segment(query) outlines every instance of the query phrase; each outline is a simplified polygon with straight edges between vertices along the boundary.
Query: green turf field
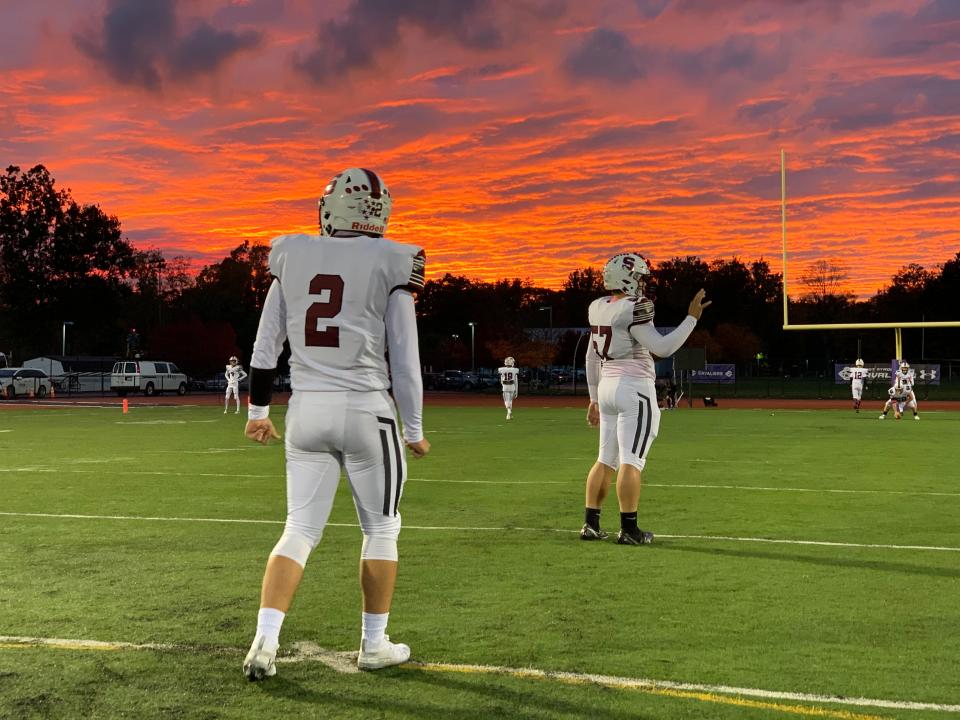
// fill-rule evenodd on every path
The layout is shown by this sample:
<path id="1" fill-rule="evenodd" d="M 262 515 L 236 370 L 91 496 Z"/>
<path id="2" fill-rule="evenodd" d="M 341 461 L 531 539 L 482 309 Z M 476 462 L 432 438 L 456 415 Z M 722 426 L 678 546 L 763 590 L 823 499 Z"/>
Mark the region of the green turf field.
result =
<path id="1" fill-rule="evenodd" d="M 402 505 L 401 568 L 389 633 L 412 647 L 417 662 L 524 668 L 690 683 L 692 688 L 623 689 L 575 678 L 535 678 L 418 664 L 369 674 L 342 674 L 292 647 L 304 641 L 335 651 L 355 651 L 359 643 L 359 591 L 355 575 L 361 540 L 345 481 L 323 542 L 314 554 L 280 640 L 289 660 L 272 680 L 250 685 L 239 668 L 253 634 L 262 566 L 281 529 L 284 507 L 282 446 L 258 447 L 241 438 L 242 418 L 213 407 L 102 409 L 9 410 L 0 415 L 0 636 L 0 714 L 0 718 L 550 718 L 620 718 L 959 717 L 960 713 L 729 694 L 712 686 L 937 704 L 960 704 L 960 475 L 955 460 L 960 414 L 926 413 L 921 422 L 876 419 L 876 412 L 687 410 L 666 413 L 644 477 L 639 523 L 658 534 L 649 548 L 580 542 L 584 477 L 596 454 L 596 432 L 586 427 L 581 410 L 535 408 L 536 398 L 522 399 L 510 424 L 493 397 L 489 408 L 427 408 L 426 425 L 434 453 L 411 465 Z M 151 649 L 27 645 L 21 637 L 170 645 Z M 611 496 L 602 517 L 608 531 L 617 528 L 616 505 Z"/>

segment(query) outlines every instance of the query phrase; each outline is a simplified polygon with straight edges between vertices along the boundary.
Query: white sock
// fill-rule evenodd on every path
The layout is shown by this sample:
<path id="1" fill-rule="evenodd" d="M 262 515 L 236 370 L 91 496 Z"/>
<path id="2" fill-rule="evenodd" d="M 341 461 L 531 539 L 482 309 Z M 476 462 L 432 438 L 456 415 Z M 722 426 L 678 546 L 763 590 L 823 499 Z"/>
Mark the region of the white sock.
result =
<path id="1" fill-rule="evenodd" d="M 261 608 L 258 614 L 257 635 L 266 637 L 268 644 L 279 645 L 279 635 L 283 621 L 285 617 L 285 613 L 277 609 L 271 608 Z"/>
<path id="2" fill-rule="evenodd" d="M 389 613 L 377 614 L 362 612 L 362 640 L 369 646 L 374 647 L 378 646 L 383 640 L 389 617 Z"/>

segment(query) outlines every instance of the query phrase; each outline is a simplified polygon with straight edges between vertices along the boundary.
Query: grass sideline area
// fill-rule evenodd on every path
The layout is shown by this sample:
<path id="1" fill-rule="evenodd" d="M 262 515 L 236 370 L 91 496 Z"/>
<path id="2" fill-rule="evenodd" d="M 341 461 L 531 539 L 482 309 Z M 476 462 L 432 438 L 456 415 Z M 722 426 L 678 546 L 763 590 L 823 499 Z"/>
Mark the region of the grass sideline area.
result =
<path id="1" fill-rule="evenodd" d="M 596 454 L 596 432 L 585 426 L 583 409 L 545 408 L 522 396 L 509 424 L 494 397 L 488 407 L 427 407 L 425 423 L 434 453 L 411 466 L 402 504 L 401 569 L 389 633 L 412 647 L 415 661 L 456 665 L 456 669 L 413 665 L 370 674 L 342 674 L 323 662 L 290 654 L 274 680 L 247 684 L 239 668 L 253 632 L 263 563 L 280 532 L 285 511 L 282 446 L 259 447 L 242 439 L 243 415 L 223 415 L 217 407 L 169 407 L 25 409 L 0 414 L 0 558 L 0 718 L 249 718 L 253 717 L 414 718 L 617 718 L 958 717 L 958 712 L 909 709 L 908 701 L 940 706 L 960 703 L 956 666 L 960 651 L 960 530 L 954 450 L 960 414 L 930 412 L 919 422 L 876 419 L 877 412 L 700 409 L 665 413 L 644 477 L 639 523 L 658 534 L 656 545 L 638 548 L 578 541 L 585 475 Z M 326 536 L 313 556 L 281 639 L 288 654 L 297 641 L 345 653 L 359 644 L 359 591 L 355 575 L 361 540 L 346 482 L 342 482 Z M 614 687 L 587 677 L 532 677 L 502 672 L 507 667 L 687 683 L 690 687 Z M 891 708 L 720 692 L 719 687 L 893 701 Z M 152 644 L 147 648 L 26 643 L 26 637 Z M 616 503 L 610 497 L 602 518 L 607 529 L 616 529 Z"/>

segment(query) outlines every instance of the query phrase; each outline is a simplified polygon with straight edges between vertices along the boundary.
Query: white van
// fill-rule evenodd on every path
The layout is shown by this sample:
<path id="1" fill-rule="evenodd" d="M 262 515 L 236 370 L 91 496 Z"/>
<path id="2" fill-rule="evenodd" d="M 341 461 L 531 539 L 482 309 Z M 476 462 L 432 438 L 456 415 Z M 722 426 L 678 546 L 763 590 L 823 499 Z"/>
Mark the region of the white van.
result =
<path id="1" fill-rule="evenodd" d="M 111 375 L 111 390 L 124 397 L 128 392 L 142 392 L 147 396 L 153 396 L 165 392 L 176 392 L 180 395 L 184 395 L 188 390 L 188 378 L 177 367 L 174 363 L 155 361 L 119 361 L 114 364 Z"/>

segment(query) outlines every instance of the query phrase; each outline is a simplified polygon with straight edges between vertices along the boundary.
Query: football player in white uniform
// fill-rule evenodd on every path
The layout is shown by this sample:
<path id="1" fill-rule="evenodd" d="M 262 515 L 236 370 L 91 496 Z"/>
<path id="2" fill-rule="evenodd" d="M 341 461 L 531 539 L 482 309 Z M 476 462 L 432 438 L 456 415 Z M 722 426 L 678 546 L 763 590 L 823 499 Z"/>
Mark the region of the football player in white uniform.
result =
<path id="1" fill-rule="evenodd" d="M 868 376 L 868 372 L 864 365 L 864 361 L 858 358 L 855 362 L 855 367 L 851 369 L 850 373 L 851 379 L 851 387 L 854 410 L 859 414 L 864 386 L 864 382 Z"/>
<path id="2" fill-rule="evenodd" d="M 506 420 L 512 419 L 512 413 L 513 401 L 518 396 L 519 376 L 519 371 L 515 366 L 515 361 L 513 357 L 507 357 L 504 361 L 504 366 L 499 368 L 498 372 L 500 377 L 503 399 L 506 410 Z"/>
<path id="3" fill-rule="evenodd" d="M 705 292 L 701 289 L 690 303 L 687 316 L 673 332 L 664 336 L 653 326 L 654 304 L 643 295 L 644 277 L 650 274 L 647 264 L 638 254 L 622 253 L 610 258 L 603 270 L 604 287 L 613 294 L 596 300 L 588 307 L 592 343 L 587 350 L 586 370 L 590 396 L 587 418 L 589 425 L 600 427 L 599 457 L 588 474 L 586 484 L 585 521 L 579 537 L 584 540 L 601 540 L 608 536 L 600 527 L 600 510 L 616 472 L 621 525 L 617 540 L 619 544 L 638 545 L 652 543 L 654 534 L 638 529 L 637 514 L 642 472 L 650 448 L 658 432 L 660 416 L 655 386 L 656 375 L 652 353 L 662 358 L 669 357 L 687 340 L 704 308 L 712 303 L 703 301 Z"/>
<path id="4" fill-rule="evenodd" d="M 392 204 L 390 193 L 376 173 L 353 167 L 332 178 L 319 203 L 321 235 L 286 235 L 273 240 L 268 263 L 274 279 L 265 301 L 251 363 L 250 409 L 245 436 L 264 444 L 279 437 L 268 415 L 276 363 L 285 339 L 289 340 L 292 394 L 286 416 L 285 452 L 288 514 L 284 531 L 269 557 L 263 581 L 256 635 L 242 669 L 251 681 L 273 675 L 281 625 L 301 579 L 309 555 L 320 540 L 331 510 L 341 471 L 345 468 L 363 535 L 359 572 L 363 602 L 359 667 L 368 671 L 408 661 L 409 646 L 392 642 L 385 633 L 397 572 L 397 540 L 401 525 L 399 506 L 406 476 L 404 445 L 418 458 L 431 449 L 422 429 L 422 384 L 413 293 L 424 285 L 425 255 L 420 248 L 384 239 Z M 402 419 L 402 441 L 396 410 Z"/>
<path id="5" fill-rule="evenodd" d="M 236 356 L 231 356 L 227 365 L 224 375 L 227 382 L 224 404 L 224 414 L 228 412 L 229 401 L 232 394 L 236 401 L 236 409 L 235 414 L 240 413 L 239 383 L 248 376 L 247 375 Z"/>
<path id="6" fill-rule="evenodd" d="M 897 406 L 894 416 L 899 420 L 906 406 L 913 411 L 913 420 L 920 420 L 920 414 L 917 410 L 917 397 L 913 390 L 913 386 L 917 378 L 916 373 L 906 360 L 902 360 L 894 378 L 894 387 L 898 388 L 896 396 Z M 890 408 L 884 405 L 881 421 Z"/>

